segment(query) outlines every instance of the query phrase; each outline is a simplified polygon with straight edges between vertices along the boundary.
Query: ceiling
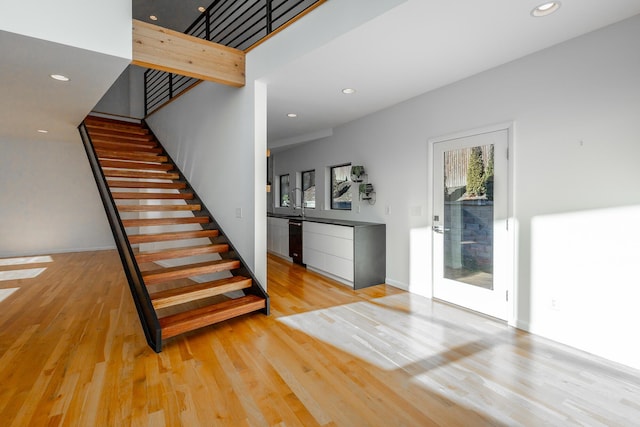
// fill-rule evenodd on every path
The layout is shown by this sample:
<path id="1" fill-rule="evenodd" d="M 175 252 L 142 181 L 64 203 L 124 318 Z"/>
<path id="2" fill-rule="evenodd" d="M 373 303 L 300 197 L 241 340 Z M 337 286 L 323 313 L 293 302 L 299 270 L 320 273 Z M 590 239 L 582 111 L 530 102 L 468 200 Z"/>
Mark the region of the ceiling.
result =
<path id="1" fill-rule="evenodd" d="M 207 8 L 212 2 L 212 0 L 132 0 L 132 14 L 133 18 L 177 31 L 184 32 L 196 19 L 201 13 L 197 8 L 201 6 Z M 155 21 L 150 19 L 151 14 L 159 18 Z"/>
<path id="2" fill-rule="evenodd" d="M 45 141 L 72 141 L 78 139 L 77 126 L 108 89 L 111 84 L 127 65 L 127 60 L 108 55 L 8 32 L 0 31 L 0 124 L 0 136 L 15 139 L 35 139 Z M 71 82 L 54 81 L 49 74 L 62 73 L 71 77 Z M 46 130 L 46 134 L 37 131 Z"/>
<path id="3" fill-rule="evenodd" d="M 265 78 L 269 85 L 268 111 L 268 142 L 272 148 L 313 140 L 330 134 L 335 127 L 420 94 L 454 82 L 588 32 L 640 13 L 640 0 L 563 0 L 559 12 L 544 18 L 532 18 L 529 11 L 543 0 L 408 0 L 388 12 L 343 35 Z M 101 83 L 115 80 L 123 65 L 106 56 L 0 31 L 0 136 L 8 135 L 33 138 L 37 129 L 45 127 L 51 131 L 46 138 L 65 139 L 107 89 Z M 151 12 L 159 17 L 156 24 L 182 31 L 199 15 L 200 0 L 133 0 L 133 16 L 148 22 Z M 47 77 L 55 69 L 70 70 L 75 78 L 65 86 Z M 345 87 L 355 88 L 357 93 L 347 96 L 340 92 Z M 292 111 L 299 116 L 292 120 L 285 115 Z"/>
<path id="4" fill-rule="evenodd" d="M 555 13 L 543 18 L 533 18 L 529 12 L 545 0 L 458 0 L 452 1 L 430 0 L 410 0 L 374 19 L 268 76 L 268 139 L 271 149 L 316 139 L 320 136 L 330 134 L 332 128 L 416 96 L 640 13 L 640 0 L 562 0 L 562 7 Z M 347 87 L 357 89 L 355 94 L 345 95 L 340 91 Z M 297 113 L 297 118 L 288 118 L 286 113 Z"/>

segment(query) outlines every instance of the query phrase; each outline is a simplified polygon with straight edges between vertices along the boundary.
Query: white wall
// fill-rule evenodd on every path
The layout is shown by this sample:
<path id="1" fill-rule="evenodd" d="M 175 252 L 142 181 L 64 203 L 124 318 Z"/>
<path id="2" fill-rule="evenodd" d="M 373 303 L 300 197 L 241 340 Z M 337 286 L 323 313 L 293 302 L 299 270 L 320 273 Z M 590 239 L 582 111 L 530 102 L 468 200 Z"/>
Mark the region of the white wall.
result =
<path id="1" fill-rule="evenodd" d="M 12 0 L 0 0 L 0 29 L 6 31 L 111 55 L 131 59 L 132 55 L 132 29 L 131 25 L 132 15 L 132 0 L 89 1 L 81 0 L 59 0 L 54 2 L 46 0 L 34 0 L 27 2 Z"/>
<path id="2" fill-rule="evenodd" d="M 0 257 L 115 248 L 111 233 L 79 135 L 74 141 L 52 141 L 48 139 L 17 140 L 0 139 L 0 180 L 2 187 L 0 194 Z"/>
<path id="3" fill-rule="evenodd" d="M 387 223 L 387 282 L 430 296 L 430 194 L 426 184 L 431 162 L 426 144 L 430 138 L 514 120 L 514 212 L 517 223 L 516 274 L 517 305 L 513 321 L 521 328 L 640 369 L 640 347 L 635 339 L 640 318 L 636 305 L 640 298 L 636 267 L 640 244 L 640 166 L 640 142 L 640 15 L 630 19 L 421 96 L 336 129 L 333 136 L 296 148 L 275 154 L 275 174 L 288 173 L 315 168 L 317 185 L 321 185 L 325 166 L 347 162 L 364 165 L 377 192 L 376 206 L 362 205 L 360 214 L 322 211 L 313 214 Z M 320 198 L 325 189 L 318 188 Z"/>

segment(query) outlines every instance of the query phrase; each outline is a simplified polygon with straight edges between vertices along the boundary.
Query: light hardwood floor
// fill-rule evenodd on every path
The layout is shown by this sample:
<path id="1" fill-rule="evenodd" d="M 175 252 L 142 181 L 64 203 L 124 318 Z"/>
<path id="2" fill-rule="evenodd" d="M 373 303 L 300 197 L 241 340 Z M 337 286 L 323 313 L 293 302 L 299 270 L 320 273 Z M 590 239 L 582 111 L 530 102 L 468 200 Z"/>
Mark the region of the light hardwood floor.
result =
<path id="1" fill-rule="evenodd" d="M 507 327 L 490 319 L 385 286 L 377 286 L 356 292 L 277 258 L 269 257 L 269 291 L 272 302 L 272 315 L 253 314 L 167 341 L 163 353 L 155 354 L 146 345 L 116 252 L 100 251 L 21 260 L 11 265 L 0 260 L 0 369 L 0 425 L 7 426 L 421 426 L 545 425 L 636 426 L 640 424 L 640 372 L 627 368 Z M 39 273 L 36 277 L 18 279 L 22 273 Z"/>

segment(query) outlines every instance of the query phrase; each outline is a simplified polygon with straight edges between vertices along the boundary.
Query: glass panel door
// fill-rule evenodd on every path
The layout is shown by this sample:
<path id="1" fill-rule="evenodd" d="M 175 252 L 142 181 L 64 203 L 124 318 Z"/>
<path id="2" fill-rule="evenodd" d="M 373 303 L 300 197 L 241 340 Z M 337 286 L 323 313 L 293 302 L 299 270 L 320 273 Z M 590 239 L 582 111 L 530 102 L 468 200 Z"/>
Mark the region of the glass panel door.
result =
<path id="1" fill-rule="evenodd" d="M 502 319 L 507 318 L 507 264 L 508 260 L 507 203 L 507 165 L 506 152 L 508 144 L 508 130 L 493 132 L 440 142 L 434 144 L 433 168 L 434 172 L 433 252 L 434 297 Z"/>

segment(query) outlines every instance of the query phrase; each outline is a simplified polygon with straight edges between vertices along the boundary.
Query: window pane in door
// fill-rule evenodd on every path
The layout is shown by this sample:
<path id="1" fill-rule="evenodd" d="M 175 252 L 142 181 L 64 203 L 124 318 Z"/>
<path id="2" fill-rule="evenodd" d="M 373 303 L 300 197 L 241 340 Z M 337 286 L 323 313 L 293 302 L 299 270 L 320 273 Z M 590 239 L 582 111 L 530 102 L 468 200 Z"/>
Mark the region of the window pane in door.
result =
<path id="1" fill-rule="evenodd" d="M 487 145 L 444 152 L 444 274 L 445 278 L 493 290 L 493 232 L 494 212 L 493 207 L 494 149 L 493 145 Z"/>

